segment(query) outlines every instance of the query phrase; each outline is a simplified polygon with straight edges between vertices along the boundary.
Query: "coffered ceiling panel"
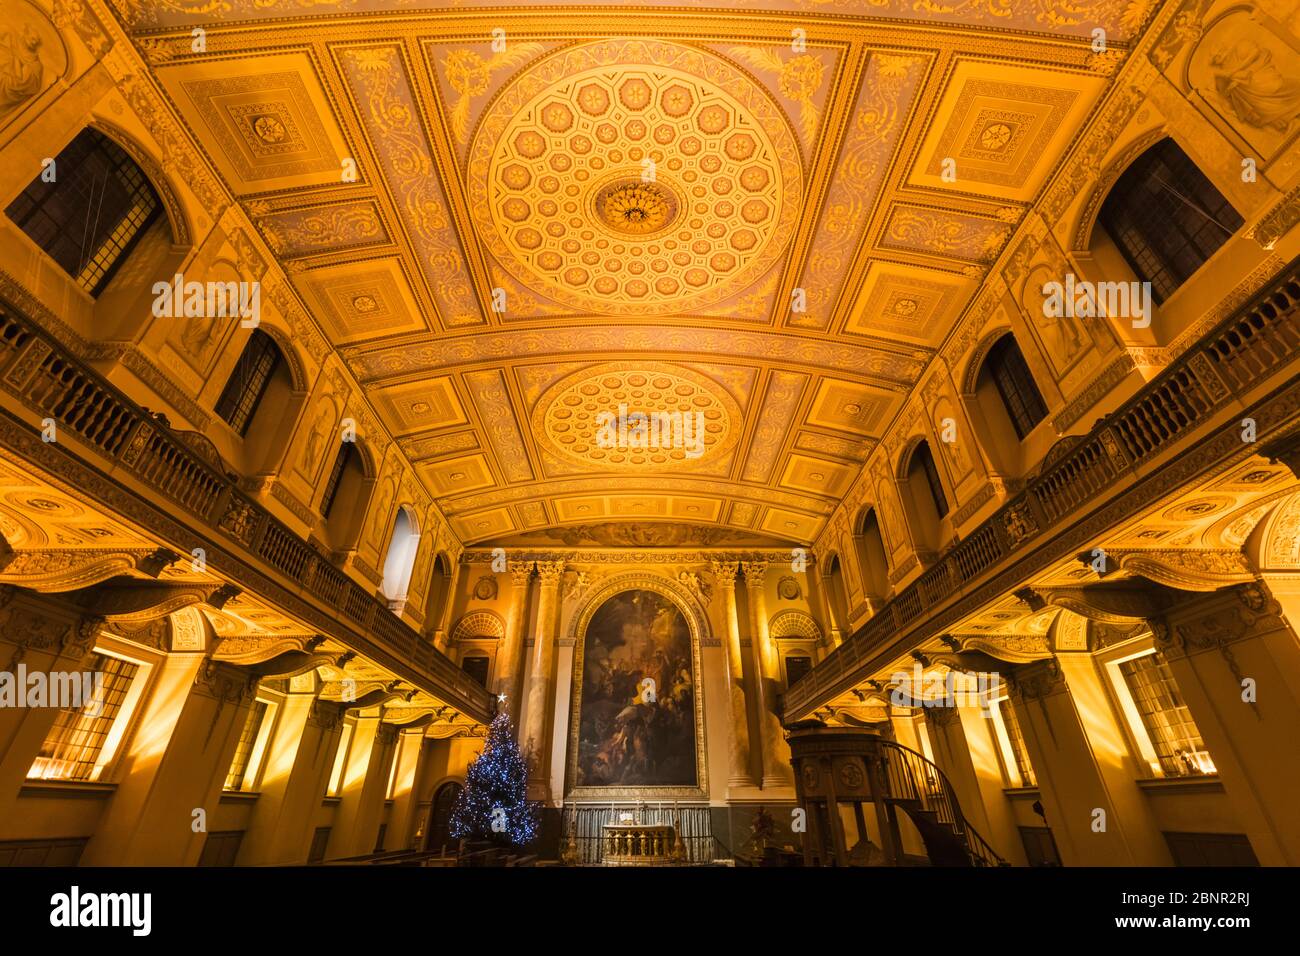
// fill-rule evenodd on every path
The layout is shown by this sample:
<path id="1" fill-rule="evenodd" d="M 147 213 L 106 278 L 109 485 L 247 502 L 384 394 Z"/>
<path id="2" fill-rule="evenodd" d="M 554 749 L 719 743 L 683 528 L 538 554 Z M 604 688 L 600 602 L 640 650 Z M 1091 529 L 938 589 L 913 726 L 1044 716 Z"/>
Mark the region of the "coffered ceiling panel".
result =
<path id="1" fill-rule="evenodd" d="M 580 1 L 564 5 L 479 2 L 471 13 L 416 1 L 121 0 L 117 7 L 165 92 L 244 206 L 324 334 L 363 386 L 371 405 L 466 544 L 610 522 L 673 522 L 798 543 L 811 542 L 906 398 L 1110 81 L 1115 63 L 1091 52 L 1092 30 L 1103 28 L 1114 52 L 1146 22 L 1149 3 L 1109 0 L 1082 6 L 1049 0 L 1004 5 L 968 0 L 919 8 L 908 0 L 712 0 L 707 11 L 654 0 L 633 9 Z M 666 442 L 641 442 L 635 417 L 677 424 Z M 193 51 L 191 27 L 205 27 L 207 51 Z"/>

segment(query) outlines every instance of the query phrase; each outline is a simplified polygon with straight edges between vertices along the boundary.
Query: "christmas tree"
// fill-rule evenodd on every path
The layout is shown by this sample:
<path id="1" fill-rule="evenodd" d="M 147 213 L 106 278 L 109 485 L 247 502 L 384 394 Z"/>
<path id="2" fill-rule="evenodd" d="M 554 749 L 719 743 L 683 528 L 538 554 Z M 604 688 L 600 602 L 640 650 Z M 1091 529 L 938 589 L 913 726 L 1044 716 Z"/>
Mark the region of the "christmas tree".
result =
<path id="1" fill-rule="evenodd" d="M 513 738 L 513 725 L 504 709 L 491 723 L 484 749 L 468 767 L 465 785 L 453 808 L 449 829 L 453 836 L 490 841 L 503 845 L 523 846 L 534 839 L 538 826 L 537 807 L 525 800 L 528 778 L 527 763 Z"/>

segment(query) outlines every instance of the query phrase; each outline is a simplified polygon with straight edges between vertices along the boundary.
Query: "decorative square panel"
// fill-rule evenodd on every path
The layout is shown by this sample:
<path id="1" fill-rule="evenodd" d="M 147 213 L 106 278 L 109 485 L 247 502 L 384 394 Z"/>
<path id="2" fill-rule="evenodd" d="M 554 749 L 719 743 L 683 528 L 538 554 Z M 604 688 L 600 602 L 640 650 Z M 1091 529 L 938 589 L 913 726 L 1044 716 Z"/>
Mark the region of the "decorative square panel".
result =
<path id="1" fill-rule="evenodd" d="M 379 389 L 373 393 L 373 402 L 394 433 L 399 434 L 466 424 L 466 416 L 449 377 L 442 377 Z"/>
<path id="2" fill-rule="evenodd" d="M 741 527 L 751 527 L 755 519 L 758 506 L 750 502 L 736 502 L 732 506 L 728 520 L 729 524 Z"/>
<path id="3" fill-rule="evenodd" d="M 310 58 L 301 52 L 249 59 L 198 61 L 158 68 L 158 76 L 201 141 L 209 144 L 213 157 L 226 179 L 237 193 L 340 183 L 348 150 Z"/>
<path id="4" fill-rule="evenodd" d="M 682 497 L 674 496 L 671 500 L 669 512 L 672 516 L 681 518 L 690 522 L 713 522 L 718 520 L 721 514 L 723 505 L 722 501 L 710 498 Z"/>
<path id="5" fill-rule="evenodd" d="M 770 507 L 764 516 L 760 525 L 760 529 L 782 539 L 810 542 L 815 538 L 823 523 L 822 517 Z"/>
<path id="6" fill-rule="evenodd" d="M 1027 202 L 1052 168 L 1106 84 L 1102 76 L 1052 74 L 1040 69 L 964 60 L 954 70 L 909 180 L 913 185 L 990 195 Z"/>
<path id="7" fill-rule="evenodd" d="M 466 543 L 499 536 L 515 531 L 516 526 L 508 508 L 496 508 L 469 514 L 457 516 L 450 519 L 453 528 L 459 538 Z"/>
<path id="8" fill-rule="evenodd" d="M 846 334 L 869 335 L 892 339 L 901 338 L 936 348 L 948 330 L 955 304 L 961 299 L 963 284 L 944 273 L 891 263 L 875 262 L 871 266 L 844 329 Z"/>
<path id="9" fill-rule="evenodd" d="M 838 497 L 843 494 L 857 471 L 849 466 L 799 454 L 791 454 L 780 479 L 780 484 L 784 487 L 830 497 Z"/>
<path id="10" fill-rule="evenodd" d="M 344 265 L 300 274 L 298 284 L 313 305 L 330 341 L 336 344 L 348 344 L 392 335 L 428 331 L 398 259 Z"/>
<path id="11" fill-rule="evenodd" d="M 956 258 L 985 265 L 993 263 L 1012 234 L 1010 222 L 946 209 L 906 204 L 895 204 L 890 210 L 885 229 L 879 242 L 880 248 L 910 252 L 918 252 L 944 259 Z"/>
<path id="12" fill-rule="evenodd" d="M 553 502 L 558 521 L 564 522 L 583 522 L 596 518 L 606 516 L 608 510 L 606 500 L 600 496 L 590 496 L 558 499 Z"/>
<path id="13" fill-rule="evenodd" d="M 435 494 L 442 496 L 451 496 L 469 492 L 492 486 L 496 483 L 486 457 L 482 454 L 475 454 L 437 462 L 423 463 L 417 467 L 421 474 L 429 480 Z"/>
<path id="14" fill-rule="evenodd" d="M 864 435 L 877 434 L 892 403 L 890 396 L 869 386 L 841 380 L 828 378 L 821 381 L 806 421 L 811 425 Z"/>
<path id="15" fill-rule="evenodd" d="M 364 246 L 387 244 L 390 239 L 377 205 L 372 199 L 317 207 L 283 210 L 261 216 L 256 221 L 268 244 L 277 255 L 290 259 L 315 254 L 331 253 Z"/>

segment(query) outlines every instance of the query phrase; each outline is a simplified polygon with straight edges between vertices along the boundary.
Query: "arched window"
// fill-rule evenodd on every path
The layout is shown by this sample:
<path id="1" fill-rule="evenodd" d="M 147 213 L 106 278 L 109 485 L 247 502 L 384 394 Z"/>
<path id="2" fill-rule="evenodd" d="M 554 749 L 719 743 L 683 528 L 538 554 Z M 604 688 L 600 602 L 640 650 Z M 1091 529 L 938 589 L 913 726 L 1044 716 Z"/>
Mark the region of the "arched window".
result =
<path id="1" fill-rule="evenodd" d="M 839 554 L 832 556 L 828 564 L 825 577 L 826 595 L 832 619 L 831 624 L 842 633 L 846 632 L 848 627 L 848 615 L 847 594 Z"/>
<path id="2" fill-rule="evenodd" d="M 927 441 L 921 441 L 914 451 L 907 470 L 908 482 L 918 502 L 926 500 L 926 494 L 933 507 L 937 518 L 941 519 L 948 514 L 948 505 L 938 470 Z M 925 494 L 917 494 L 923 480 Z"/>
<path id="3" fill-rule="evenodd" d="M 7 207 L 4 213 L 90 295 L 98 296 L 163 209 L 156 191 L 141 169 L 123 149 L 96 129 L 85 128 L 54 158 L 54 165 L 40 174 Z"/>
<path id="4" fill-rule="evenodd" d="M 888 562 L 880 526 L 874 509 L 868 509 L 863 516 L 858 528 L 857 538 L 859 562 L 868 597 L 882 599 L 889 591 L 888 574 Z"/>
<path id="5" fill-rule="evenodd" d="M 254 329 L 216 404 L 215 412 L 241 436 L 247 435 L 256 413 L 276 373 L 284 364 L 280 350 L 270 335 L 260 329 Z"/>
<path id="6" fill-rule="evenodd" d="M 340 443 L 317 509 L 325 520 L 321 526 L 321 536 L 328 547 L 336 551 L 345 551 L 356 546 L 373 482 L 367 476 L 363 452 L 355 442 L 345 441 Z"/>
<path id="7" fill-rule="evenodd" d="M 1022 440 L 1047 416 L 1047 407 L 1013 335 L 1009 333 L 996 342 L 987 355 L 981 374 L 987 372 L 1001 398 L 1001 402 L 1018 437 Z"/>
<path id="8" fill-rule="evenodd" d="M 408 508 L 404 506 L 398 509 L 384 565 L 382 591 L 391 603 L 397 604 L 394 610 L 399 612 L 405 600 L 418 548 L 420 535 Z"/>
<path id="9" fill-rule="evenodd" d="M 355 443 L 346 441 L 341 443 L 330 472 L 320 503 L 319 511 L 323 518 L 329 519 L 345 474 L 351 464 L 354 472 L 360 472 L 360 464 L 356 460 L 357 455 Z"/>
<path id="10" fill-rule="evenodd" d="M 1191 276 L 1244 224 L 1241 216 L 1173 140 L 1166 138 L 1143 153 L 1120 177 L 1102 205 L 1098 218 L 1138 278 L 1151 283 L 1152 294 L 1158 304 L 1169 297 Z"/>
<path id="11" fill-rule="evenodd" d="M 452 575 L 451 569 L 447 557 L 440 553 L 435 558 L 430 578 L 426 603 L 426 618 L 431 621 L 440 621 L 446 608 L 446 604 L 450 599 L 450 590 Z"/>

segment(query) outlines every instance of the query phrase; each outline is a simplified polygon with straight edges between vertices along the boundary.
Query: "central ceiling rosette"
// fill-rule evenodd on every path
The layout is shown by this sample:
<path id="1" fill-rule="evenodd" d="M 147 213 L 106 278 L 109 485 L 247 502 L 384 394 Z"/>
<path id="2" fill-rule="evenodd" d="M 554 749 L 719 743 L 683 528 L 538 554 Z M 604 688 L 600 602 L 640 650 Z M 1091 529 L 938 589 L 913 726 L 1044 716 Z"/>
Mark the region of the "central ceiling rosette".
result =
<path id="1" fill-rule="evenodd" d="M 720 57 L 695 48 L 666 42 L 620 39 L 587 44 L 548 56 L 513 79 L 488 108 L 472 143 L 470 193 L 471 207 L 493 256 L 522 284 L 572 308 L 608 314 L 646 315 L 688 311 L 721 302 L 759 280 L 784 251 L 798 221 L 802 176 L 796 140 L 785 116 L 762 87 Z"/>

